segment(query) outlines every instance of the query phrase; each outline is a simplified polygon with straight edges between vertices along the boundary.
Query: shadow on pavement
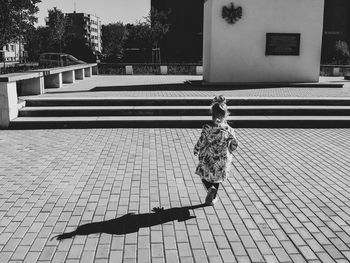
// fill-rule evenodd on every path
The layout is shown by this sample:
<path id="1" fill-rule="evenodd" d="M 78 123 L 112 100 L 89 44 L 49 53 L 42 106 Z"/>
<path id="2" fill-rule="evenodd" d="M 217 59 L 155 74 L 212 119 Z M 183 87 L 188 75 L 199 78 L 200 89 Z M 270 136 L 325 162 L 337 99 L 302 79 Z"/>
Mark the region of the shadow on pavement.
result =
<path id="1" fill-rule="evenodd" d="M 62 91 L 51 89 L 47 90 L 49 94 L 76 93 L 94 92 L 133 91 L 202 91 L 225 90 L 240 90 L 263 89 L 284 88 L 288 88 L 292 87 L 297 88 L 342 88 L 345 82 L 337 81 L 330 81 L 326 83 L 238 83 L 216 84 L 206 84 L 201 81 L 186 81 L 188 82 L 180 83 L 156 84 L 133 85 L 113 86 L 97 86 L 87 90 L 74 90 Z"/>
<path id="2" fill-rule="evenodd" d="M 176 208 L 165 209 L 156 207 L 152 209 L 153 213 L 138 214 L 130 213 L 120 217 L 111 220 L 92 223 L 87 224 L 78 226 L 76 230 L 71 232 L 61 234 L 53 237 L 51 240 L 55 239 L 60 240 L 71 238 L 77 235 L 86 235 L 98 233 L 104 233 L 109 234 L 120 235 L 137 232 L 141 228 L 149 227 L 162 224 L 173 221 L 178 220 L 178 222 L 182 222 L 191 219 L 196 218 L 195 216 L 191 216 L 189 210 L 193 210 L 199 208 L 207 206 L 206 204 L 201 204 L 199 205 Z"/>
<path id="3" fill-rule="evenodd" d="M 52 88 L 47 90 L 49 94 L 72 93 L 98 92 L 102 92 L 123 91 L 173 91 L 196 90 L 209 90 L 209 88 L 193 87 L 190 85 L 183 83 L 184 84 L 178 83 L 176 84 L 151 84 L 137 85 L 115 86 L 97 86 L 87 90 L 72 90 L 62 91 L 58 90 L 56 91 Z"/>
<path id="4" fill-rule="evenodd" d="M 258 89 L 256 88 L 263 89 L 275 88 L 284 87 L 280 84 L 272 83 L 268 84 L 264 83 L 250 83 L 246 84 L 242 83 L 220 84 L 204 84 L 200 81 L 196 82 L 197 81 L 188 81 L 184 83 L 164 84 L 152 84 L 138 85 L 116 86 L 97 86 L 89 90 L 94 92 L 109 91 L 168 91 L 201 91 L 224 90 L 237 90 Z M 284 84 L 289 86 L 292 84 Z"/>
<path id="5" fill-rule="evenodd" d="M 139 91 L 148 90 L 146 91 L 152 90 L 156 90 L 154 91 L 161 90 L 189 90 L 193 89 L 190 85 L 183 83 L 178 83 L 174 84 L 152 84 L 136 85 L 116 86 L 97 86 L 90 90 L 93 91 L 97 92 L 106 91 Z"/>

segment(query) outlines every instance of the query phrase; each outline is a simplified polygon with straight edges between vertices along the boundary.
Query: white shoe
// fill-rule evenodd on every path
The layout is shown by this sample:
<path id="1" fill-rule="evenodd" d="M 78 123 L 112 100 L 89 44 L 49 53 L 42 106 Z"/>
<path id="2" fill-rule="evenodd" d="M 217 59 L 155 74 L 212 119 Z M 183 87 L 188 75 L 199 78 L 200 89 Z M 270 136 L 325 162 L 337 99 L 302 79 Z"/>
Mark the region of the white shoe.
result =
<path id="1" fill-rule="evenodd" d="M 213 203 L 213 201 L 217 191 L 215 187 L 212 186 L 208 191 L 207 194 L 205 201 L 205 204 L 210 205 L 214 204 Z"/>
<path id="2" fill-rule="evenodd" d="M 212 201 L 211 205 L 215 205 L 219 200 L 218 196 L 216 196 Z"/>

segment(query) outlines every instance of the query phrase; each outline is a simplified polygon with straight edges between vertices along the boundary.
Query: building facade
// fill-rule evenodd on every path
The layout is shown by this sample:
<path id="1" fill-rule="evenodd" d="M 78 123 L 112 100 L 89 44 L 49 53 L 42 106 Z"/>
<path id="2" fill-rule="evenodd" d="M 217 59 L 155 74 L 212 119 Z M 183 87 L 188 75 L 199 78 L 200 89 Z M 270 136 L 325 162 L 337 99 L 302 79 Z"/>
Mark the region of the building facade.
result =
<path id="1" fill-rule="evenodd" d="M 74 36 L 78 38 L 83 39 L 88 43 L 95 53 L 100 53 L 102 49 L 101 38 L 101 20 L 96 16 L 88 14 L 82 13 L 78 13 L 74 12 L 65 14 L 66 20 L 67 25 L 66 32 L 68 36 Z"/>
<path id="2" fill-rule="evenodd" d="M 172 11 L 168 17 L 170 25 L 171 24 L 169 32 L 161 43 L 162 55 L 162 61 L 169 62 L 201 62 L 203 49 L 203 0 L 151 0 L 151 6 L 160 11 Z M 350 45 L 350 15 L 350 0 L 325 0 L 323 32 L 322 49 L 322 54 L 321 63 L 334 63 L 335 45 L 339 40 Z"/>
<path id="3" fill-rule="evenodd" d="M 1 51 L 0 57 L 0 61 L 6 60 L 4 61 L 8 62 L 18 62 L 26 57 L 26 53 L 24 50 L 24 45 L 17 42 L 13 42 L 4 46 Z"/>

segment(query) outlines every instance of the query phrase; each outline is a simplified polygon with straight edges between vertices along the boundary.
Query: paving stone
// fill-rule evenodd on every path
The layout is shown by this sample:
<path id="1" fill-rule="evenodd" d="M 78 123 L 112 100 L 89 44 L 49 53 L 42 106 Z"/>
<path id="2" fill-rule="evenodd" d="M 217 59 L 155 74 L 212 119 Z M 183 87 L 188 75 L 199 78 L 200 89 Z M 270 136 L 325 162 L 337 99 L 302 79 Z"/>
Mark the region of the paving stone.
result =
<path id="1" fill-rule="evenodd" d="M 164 254 L 163 245 L 161 244 L 151 244 L 151 254 L 152 258 L 164 258 Z"/>
<path id="2" fill-rule="evenodd" d="M 96 258 L 108 259 L 109 255 L 109 245 L 104 245 L 100 244 L 102 245 L 98 245 L 96 251 Z M 129 252 L 129 249 L 124 250 Z M 129 255 L 129 253 L 128 253 L 126 257 L 130 256 Z M 130 248 L 129 246 L 128 248 Z"/>
<path id="3" fill-rule="evenodd" d="M 37 262 L 39 258 L 40 254 L 40 252 L 28 252 L 25 257 L 23 262 L 29 263 L 33 262 Z M 59 252 L 57 252 L 54 257 L 52 262 L 59 262 L 54 260 L 56 259 L 54 258 L 58 258 L 60 256 Z M 64 260 L 65 254 L 60 260 L 61 263 Z M 7 262 L 5 261 L 0 261 L 3 262 Z"/>
<path id="4" fill-rule="evenodd" d="M 237 262 L 240 263 L 251 263 L 251 261 L 249 257 L 247 256 L 237 256 Z"/>
<path id="5" fill-rule="evenodd" d="M 164 246 L 166 250 L 175 249 L 177 248 L 176 240 L 174 236 L 168 236 L 164 237 Z"/>
<path id="6" fill-rule="evenodd" d="M 88 250 L 84 251 L 86 250 L 82 251 L 81 257 L 79 258 L 81 263 L 82 262 L 93 263 L 94 261 L 95 253 L 92 251 L 86 251 Z M 109 257 L 116 260 L 118 259 L 115 254 L 111 252 L 110 255 L 112 257 Z"/>
<path id="7" fill-rule="evenodd" d="M 294 262 L 307 263 L 307 262 L 302 255 L 290 255 L 291 261 L 290 260 L 288 261 L 284 261 L 287 262 Z"/>
<path id="8" fill-rule="evenodd" d="M 26 255 L 30 248 L 29 246 L 18 246 L 14 252 L 11 258 L 11 260 L 23 261 L 25 259 Z"/>
<path id="9" fill-rule="evenodd" d="M 311 249 L 310 247 L 306 246 L 300 246 L 299 249 L 300 250 L 302 255 L 305 257 L 307 261 L 316 260 L 318 259 L 316 255 Z"/>
<path id="10" fill-rule="evenodd" d="M 291 260 L 290 258 L 292 255 L 289 256 L 284 249 L 280 248 L 274 248 L 273 251 L 280 262 L 290 262 Z"/>
<path id="11" fill-rule="evenodd" d="M 346 187 L 349 183 L 348 174 L 350 170 L 348 153 L 350 135 L 347 129 L 236 129 L 241 146 L 234 155 L 235 169 L 232 176 L 224 182 L 219 192 L 220 202 L 214 207 L 198 208 L 189 212 L 197 218 L 181 222 L 173 220 L 162 225 L 141 228 L 136 232 L 125 235 L 116 235 L 96 233 L 62 241 L 50 240 L 54 235 L 75 230 L 77 226 L 121 217 L 129 212 L 150 214 L 153 207 L 162 205 L 166 209 L 199 204 L 205 196 L 205 190 L 193 172 L 197 161 L 192 154 L 192 148 L 200 133 L 199 129 L 84 129 L 79 130 L 0 131 L 0 187 L 5 190 L 0 192 L 0 262 L 23 260 L 29 262 L 70 262 L 94 261 L 107 262 L 112 258 L 133 262 L 140 262 L 146 258 L 161 262 L 204 262 L 318 262 L 345 262 L 349 260 L 350 230 L 347 224 L 350 211 L 348 207 L 349 199 Z"/>
<path id="12" fill-rule="evenodd" d="M 203 96 L 213 97 L 217 94 L 217 90 L 206 90 L 204 91 L 192 90 L 188 87 L 184 90 L 130 90 L 118 90 L 114 87 L 133 84 L 138 86 L 147 84 L 151 86 L 159 84 L 179 83 L 180 84 L 187 80 L 201 80 L 202 76 L 133 76 L 132 79 L 128 76 L 99 76 L 95 76 L 91 79 L 67 85 L 63 85 L 64 88 L 49 90 L 43 95 L 46 97 L 51 97 L 59 95 L 61 97 L 69 97 L 73 96 L 78 97 L 94 97 L 97 92 L 85 92 L 88 90 L 101 86 L 111 86 L 113 91 L 98 91 L 99 95 L 107 97 L 114 96 L 185 96 L 195 96 L 199 94 Z M 282 88 L 253 89 L 221 90 L 220 93 L 226 96 L 230 95 L 235 97 L 240 96 L 253 96 L 257 97 L 268 96 L 281 97 L 279 96 L 289 97 L 293 96 L 298 97 L 319 96 L 326 97 L 350 97 L 350 92 L 347 85 L 343 89 L 336 88 Z M 324 82 L 331 81 L 339 81 L 344 83 L 341 77 L 337 77 L 327 78 L 321 77 L 320 81 Z M 70 91 L 74 91 L 74 93 L 70 93 Z"/>
<path id="13" fill-rule="evenodd" d="M 39 258 L 39 261 L 51 261 L 51 260 L 53 257 L 56 250 L 56 247 L 50 246 L 48 246 L 43 249 L 41 254 Z"/>
<path id="14" fill-rule="evenodd" d="M 179 243 L 178 246 L 178 250 L 180 258 L 185 257 L 192 257 L 192 254 L 191 249 L 189 243 Z"/>
<path id="15" fill-rule="evenodd" d="M 0 262 L 8 262 L 11 257 L 11 256 L 13 252 L 1 252 L 0 255 Z"/>
<path id="16" fill-rule="evenodd" d="M 70 250 L 68 254 L 68 259 L 79 259 L 81 256 L 83 249 L 83 245 L 72 245 Z"/>

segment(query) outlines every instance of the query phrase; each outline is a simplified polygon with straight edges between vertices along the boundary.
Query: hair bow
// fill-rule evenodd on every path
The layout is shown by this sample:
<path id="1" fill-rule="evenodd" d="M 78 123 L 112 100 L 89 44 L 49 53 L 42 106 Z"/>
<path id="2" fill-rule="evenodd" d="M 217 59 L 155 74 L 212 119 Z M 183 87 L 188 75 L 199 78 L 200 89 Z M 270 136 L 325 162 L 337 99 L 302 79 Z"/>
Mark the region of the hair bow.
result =
<path id="1" fill-rule="evenodd" d="M 220 96 L 217 96 L 213 99 L 212 104 L 213 105 L 217 103 L 218 103 L 220 108 L 224 110 L 225 110 L 226 100 L 226 98 L 222 95 L 218 95 Z"/>

